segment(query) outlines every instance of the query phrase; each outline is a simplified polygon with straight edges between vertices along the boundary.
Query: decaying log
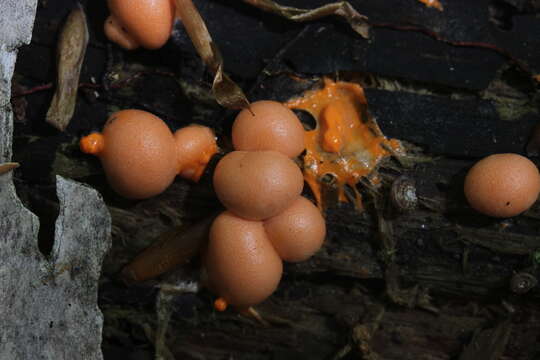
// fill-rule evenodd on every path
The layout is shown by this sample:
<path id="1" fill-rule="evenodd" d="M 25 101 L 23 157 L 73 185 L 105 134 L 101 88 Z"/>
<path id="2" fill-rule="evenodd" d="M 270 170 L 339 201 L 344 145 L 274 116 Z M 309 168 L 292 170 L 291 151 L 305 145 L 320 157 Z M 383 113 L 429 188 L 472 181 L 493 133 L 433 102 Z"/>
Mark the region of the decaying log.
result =
<path id="1" fill-rule="evenodd" d="M 0 173 L 0 358 L 8 360 L 47 359 L 102 359 L 101 344 L 102 315 L 97 306 L 97 290 L 102 260 L 110 246 L 110 217 L 100 195 L 94 190 L 70 180 L 58 176 L 56 180 L 57 194 L 60 204 L 60 214 L 56 223 L 54 244 L 51 252 L 47 257 L 38 250 L 38 230 L 40 226 L 38 218 L 23 206 L 16 194 L 11 172 Z M 9 0 L 0 3 L 0 117 L 0 163 L 10 162 L 13 125 L 10 107 L 10 88 L 18 46 L 30 40 L 37 0 Z"/>
<path id="2" fill-rule="evenodd" d="M 77 144 L 79 136 L 101 128 L 110 112 L 129 107 L 144 109 L 163 117 L 173 129 L 194 122 L 214 127 L 226 151 L 232 114 L 223 111 L 213 102 L 210 90 L 211 79 L 181 28 L 175 29 L 175 38 L 159 51 L 128 53 L 107 44 L 100 29 L 107 12 L 104 2 L 83 0 L 90 26 L 90 39 L 75 116 L 63 136 L 34 126 L 40 122 L 53 94 L 45 85 L 51 81 L 56 35 L 72 4 L 70 0 L 46 1 L 38 13 L 33 45 L 23 49 L 18 66 L 20 117 L 14 159 L 22 164 L 14 173 L 21 196 L 43 210 L 61 208 L 57 200 L 39 193 L 57 174 L 89 184 L 102 194 L 112 216 L 113 247 L 104 262 L 98 302 L 104 314 L 103 349 L 105 358 L 163 359 L 438 359 L 475 359 L 526 360 L 540 357 L 539 288 L 540 242 L 539 235 L 540 203 L 519 217 L 503 220 L 486 218 L 469 209 L 462 192 L 463 175 L 477 158 L 496 152 L 523 152 L 532 127 L 538 122 L 538 87 L 514 60 L 519 59 L 532 73 L 540 73 L 539 40 L 535 37 L 540 23 L 531 7 L 534 1 L 444 0 L 444 12 L 427 8 L 417 0 L 349 1 L 372 25 L 371 41 L 364 40 L 343 22 L 329 19 L 299 25 L 249 7 L 244 1 L 194 0 L 225 59 L 227 73 L 242 86 L 251 101 L 266 99 L 285 101 L 316 85 L 323 76 L 360 83 L 365 89 L 369 109 L 386 135 L 406 141 L 414 161 L 387 161 L 379 169 L 383 185 L 374 201 L 363 186 L 358 187 L 365 196 L 365 211 L 359 214 L 350 203 L 331 206 L 326 213 L 328 236 L 322 249 L 307 262 L 286 265 L 279 289 L 256 309 L 270 326 L 265 326 L 230 309 L 220 314 L 211 308 L 216 296 L 200 286 L 197 259 L 159 278 L 128 286 L 120 281 L 120 270 L 143 250 L 169 231 L 203 219 L 220 206 L 211 189 L 211 171 L 196 185 L 178 180 L 160 196 L 142 201 L 125 201 L 110 191 L 98 161 L 80 154 Z M 389 217 L 381 213 L 392 179 L 403 174 L 415 180 L 420 205 L 413 211 Z M 284 5 L 306 8 L 325 5 L 331 0 L 281 0 Z M 510 287 L 519 273 L 536 279 L 528 286 Z M 497 19 L 505 17 L 514 27 L 503 29 Z M 39 159 L 40 166 L 29 166 L 30 159 Z M 43 59 L 43 67 L 35 67 L 35 58 Z M 493 8 L 504 10 L 492 19 Z"/>

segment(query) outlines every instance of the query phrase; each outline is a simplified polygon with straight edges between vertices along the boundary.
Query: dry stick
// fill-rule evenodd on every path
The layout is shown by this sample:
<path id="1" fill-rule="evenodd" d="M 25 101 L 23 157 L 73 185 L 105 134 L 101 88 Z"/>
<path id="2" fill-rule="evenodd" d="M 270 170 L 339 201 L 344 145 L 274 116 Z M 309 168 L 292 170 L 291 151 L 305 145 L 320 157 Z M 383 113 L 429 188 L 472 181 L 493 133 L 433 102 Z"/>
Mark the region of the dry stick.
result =
<path id="1" fill-rule="evenodd" d="M 217 102 L 222 106 L 233 109 L 249 108 L 249 102 L 240 87 L 233 82 L 223 71 L 223 61 L 218 49 L 214 43 L 202 18 L 191 0 L 176 0 L 177 11 L 188 35 L 200 57 L 215 75 L 212 87 L 213 92 Z"/>
<path id="2" fill-rule="evenodd" d="M 195 7 L 191 0 L 176 0 L 178 11 L 181 17 L 181 20 L 195 48 L 202 59 L 210 68 L 214 72 L 216 72 L 219 66 L 214 56 L 211 45 L 212 39 L 204 22 L 198 11 Z"/>

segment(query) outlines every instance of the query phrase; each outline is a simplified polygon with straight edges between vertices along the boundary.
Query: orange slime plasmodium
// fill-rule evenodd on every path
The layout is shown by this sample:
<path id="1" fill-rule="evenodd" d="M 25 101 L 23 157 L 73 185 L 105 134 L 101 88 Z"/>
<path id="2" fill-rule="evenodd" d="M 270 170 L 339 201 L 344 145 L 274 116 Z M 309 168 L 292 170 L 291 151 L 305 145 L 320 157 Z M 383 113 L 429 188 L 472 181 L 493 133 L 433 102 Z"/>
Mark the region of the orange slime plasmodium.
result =
<path id="1" fill-rule="evenodd" d="M 305 137 L 306 153 L 304 157 L 304 177 L 311 189 L 320 207 L 322 206 L 321 186 L 320 181 L 325 175 L 330 174 L 335 177 L 340 201 L 347 201 L 344 189 L 345 185 L 349 185 L 354 189 L 360 178 L 369 174 L 382 159 L 390 155 L 389 149 L 398 152 L 402 151 L 399 141 L 395 140 L 390 140 L 383 136 L 375 120 L 367 115 L 367 102 L 362 88 L 357 83 L 335 82 L 329 79 L 325 79 L 323 89 L 309 91 L 301 97 L 290 100 L 286 104 L 289 108 L 308 111 L 317 120 L 317 127 L 311 131 L 307 131 Z M 357 206 L 360 202 L 360 195 L 356 193 Z"/>

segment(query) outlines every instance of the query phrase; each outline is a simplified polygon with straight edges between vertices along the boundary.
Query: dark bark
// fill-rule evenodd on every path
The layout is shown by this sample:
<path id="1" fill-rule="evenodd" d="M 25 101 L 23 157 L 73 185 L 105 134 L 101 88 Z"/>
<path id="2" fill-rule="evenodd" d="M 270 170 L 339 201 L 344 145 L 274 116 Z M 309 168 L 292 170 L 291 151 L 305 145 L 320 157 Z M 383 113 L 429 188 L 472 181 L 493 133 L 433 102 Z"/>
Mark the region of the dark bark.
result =
<path id="1" fill-rule="evenodd" d="M 366 90 L 369 110 L 387 136 L 405 140 L 414 159 L 408 168 L 391 159 L 378 169 L 385 183 L 375 200 L 366 196 L 366 211 L 360 214 L 348 203 L 327 209 L 328 236 L 323 249 L 307 262 L 287 266 L 278 291 L 257 309 L 270 324 L 268 328 L 231 310 L 216 314 L 211 307 L 215 296 L 204 289 L 198 291 L 198 260 L 160 278 L 128 287 L 119 281 L 118 272 L 142 250 L 172 228 L 197 221 L 220 207 L 211 189 L 211 168 L 198 186 L 178 180 L 164 193 L 150 200 L 134 202 L 121 199 L 108 188 L 98 161 L 78 153 L 77 137 L 100 128 L 112 110 L 131 107 L 145 109 L 162 117 L 173 129 L 194 122 L 214 126 L 226 150 L 232 113 L 219 108 L 210 96 L 211 77 L 197 57 L 187 37 L 180 32 L 162 50 L 127 53 L 107 45 L 100 26 L 106 15 L 105 2 L 85 2 L 91 34 L 76 113 L 65 134 L 60 134 L 42 121 L 52 95 L 50 89 L 23 96 L 28 103 L 22 120 L 16 123 L 14 157 L 23 164 L 15 173 L 19 193 L 29 204 L 43 197 L 56 201 L 46 190 L 53 188 L 54 173 L 90 184 L 102 193 L 112 215 L 113 247 L 106 260 L 100 290 L 100 306 L 105 315 L 104 358 L 151 358 L 155 350 L 165 358 L 222 359 L 327 359 L 334 358 L 395 359 L 530 359 L 540 356 L 538 286 L 520 296 L 510 289 L 511 278 L 519 271 L 537 276 L 540 207 L 536 206 L 523 215 L 507 220 L 489 219 L 470 210 L 462 194 L 463 176 L 477 158 L 496 152 L 523 152 L 531 130 L 538 121 L 539 92 L 531 75 L 540 73 L 540 26 L 533 1 L 446 1 L 443 12 L 427 8 L 418 1 L 350 1 L 356 9 L 371 19 L 372 39 L 362 39 L 337 17 L 306 24 L 294 24 L 252 8 L 240 1 L 195 1 L 223 55 L 227 72 L 242 86 L 251 100 L 267 98 L 285 100 L 315 86 L 322 75 L 360 82 Z M 32 44 L 21 51 L 14 83 L 27 89 L 53 81 L 55 41 L 58 29 L 69 11 L 71 1 L 41 1 Z M 421 205 L 411 213 L 389 216 L 385 211 L 389 183 L 402 172 L 415 180 Z M 311 7 L 326 4 L 326 0 L 282 1 L 285 5 Z M 40 158 L 40 166 L 24 166 L 29 158 Z M 492 339 L 499 339 L 499 347 L 492 347 Z"/>

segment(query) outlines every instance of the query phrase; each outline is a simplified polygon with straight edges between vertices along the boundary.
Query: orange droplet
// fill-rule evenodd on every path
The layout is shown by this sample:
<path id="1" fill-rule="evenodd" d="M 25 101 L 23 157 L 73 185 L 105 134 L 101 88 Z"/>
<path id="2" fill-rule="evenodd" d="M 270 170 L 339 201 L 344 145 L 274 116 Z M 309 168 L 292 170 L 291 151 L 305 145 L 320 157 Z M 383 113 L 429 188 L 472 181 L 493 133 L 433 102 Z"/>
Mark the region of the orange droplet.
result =
<path id="1" fill-rule="evenodd" d="M 323 149 L 328 152 L 337 153 L 341 151 L 344 141 L 344 135 L 343 116 L 345 115 L 342 109 L 341 103 L 338 100 L 337 102 L 328 104 L 322 112 L 322 138 L 321 144 Z"/>
<path id="2" fill-rule="evenodd" d="M 225 299 L 221 298 L 216 299 L 214 303 L 214 308 L 218 311 L 222 312 L 226 310 L 228 305 L 228 304 Z"/>
<path id="3" fill-rule="evenodd" d="M 90 154 L 97 155 L 103 151 L 104 145 L 104 138 L 102 134 L 98 133 L 93 133 L 84 137 L 80 141 L 80 148 L 82 152 Z"/>

